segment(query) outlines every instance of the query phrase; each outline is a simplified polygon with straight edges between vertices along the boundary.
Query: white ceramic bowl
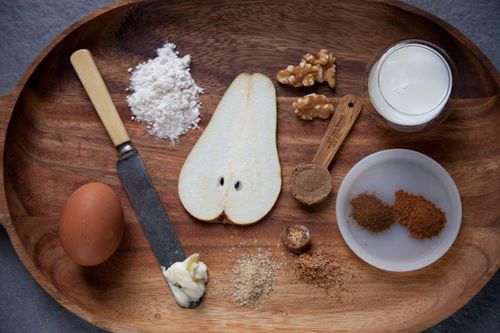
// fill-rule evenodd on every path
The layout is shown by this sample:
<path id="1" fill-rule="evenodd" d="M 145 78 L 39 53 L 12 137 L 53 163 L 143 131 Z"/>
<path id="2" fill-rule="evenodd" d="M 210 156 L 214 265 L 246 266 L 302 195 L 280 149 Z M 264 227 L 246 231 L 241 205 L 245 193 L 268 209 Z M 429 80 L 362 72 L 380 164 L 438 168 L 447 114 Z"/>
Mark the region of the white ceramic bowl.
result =
<path id="1" fill-rule="evenodd" d="M 431 264 L 443 256 L 453 243 L 457 236 L 461 225 L 462 209 L 459 192 L 453 180 L 443 167 L 426 155 L 411 150 L 401 149 L 390 149 L 371 154 L 360 161 L 350 170 L 344 179 L 338 191 L 336 205 L 336 215 L 340 231 L 345 241 L 354 253 L 368 263 L 383 270 L 400 272 L 416 270 Z M 379 233 L 373 233 L 362 228 L 350 217 L 350 207 L 349 203 L 352 198 L 365 191 L 376 193 L 380 198 L 391 204 L 395 202 L 395 193 L 399 188 L 413 194 L 421 194 L 426 198 L 434 203 L 445 212 L 447 219 L 445 226 L 440 234 L 430 239 L 420 240 L 409 238 L 409 230 L 396 223 L 387 230 Z"/>

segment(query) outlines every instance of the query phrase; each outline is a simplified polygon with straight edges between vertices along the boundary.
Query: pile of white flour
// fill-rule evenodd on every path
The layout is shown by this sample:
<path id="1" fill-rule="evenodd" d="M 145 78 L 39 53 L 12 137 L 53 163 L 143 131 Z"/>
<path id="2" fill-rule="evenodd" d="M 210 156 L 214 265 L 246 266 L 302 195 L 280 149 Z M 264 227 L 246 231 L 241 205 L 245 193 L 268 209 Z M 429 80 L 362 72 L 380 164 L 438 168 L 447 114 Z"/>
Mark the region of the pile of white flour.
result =
<path id="1" fill-rule="evenodd" d="M 198 96 L 204 91 L 194 81 L 190 73 L 191 56 L 188 54 L 181 58 L 175 50 L 176 45 L 168 42 L 162 47 L 157 50 L 157 57 L 140 64 L 134 69 L 130 68 L 131 75 L 130 79 L 131 83 L 130 87 L 131 95 L 127 96 L 128 104 L 133 114 L 134 120 L 146 123 L 151 134 L 163 139 L 168 138 L 173 143 L 183 134 L 193 127 L 197 127 L 200 119 L 200 102 Z"/>

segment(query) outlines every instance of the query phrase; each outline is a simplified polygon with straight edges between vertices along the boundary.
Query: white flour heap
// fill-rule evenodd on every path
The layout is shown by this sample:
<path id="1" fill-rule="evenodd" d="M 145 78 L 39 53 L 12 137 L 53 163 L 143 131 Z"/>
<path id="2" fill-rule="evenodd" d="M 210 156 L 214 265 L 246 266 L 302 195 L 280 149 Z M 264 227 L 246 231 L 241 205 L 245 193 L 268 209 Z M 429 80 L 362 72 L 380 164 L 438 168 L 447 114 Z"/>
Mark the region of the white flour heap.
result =
<path id="1" fill-rule="evenodd" d="M 175 50 L 176 45 L 168 42 L 162 48 L 157 49 L 157 57 L 140 64 L 134 70 L 128 69 L 132 72 L 130 90 L 134 92 L 126 98 L 133 115 L 132 119 L 146 123 L 151 134 L 163 139 L 168 137 L 173 144 L 179 137 L 193 127 L 197 127 L 200 119 L 200 102 L 198 96 L 204 90 L 196 85 L 190 73 L 191 56 L 188 54 L 181 58 Z"/>

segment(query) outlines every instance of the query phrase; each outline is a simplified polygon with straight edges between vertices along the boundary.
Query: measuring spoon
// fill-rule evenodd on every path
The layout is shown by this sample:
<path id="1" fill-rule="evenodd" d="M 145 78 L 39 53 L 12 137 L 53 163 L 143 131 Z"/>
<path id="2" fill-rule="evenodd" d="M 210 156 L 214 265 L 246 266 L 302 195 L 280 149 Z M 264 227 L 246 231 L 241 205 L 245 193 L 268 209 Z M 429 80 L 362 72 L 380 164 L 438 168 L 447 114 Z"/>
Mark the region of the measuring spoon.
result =
<path id="1" fill-rule="evenodd" d="M 325 199 L 332 192 L 332 179 L 328 168 L 335 155 L 358 117 L 362 108 L 362 103 L 358 96 L 351 95 L 344 95 L 336 108 L 318 149 L 312 161 L 302 163 L 296 166 L 290 178 L 291 192 L 295 199 L 304 204 L 309 205 L 317 204 Z"/>

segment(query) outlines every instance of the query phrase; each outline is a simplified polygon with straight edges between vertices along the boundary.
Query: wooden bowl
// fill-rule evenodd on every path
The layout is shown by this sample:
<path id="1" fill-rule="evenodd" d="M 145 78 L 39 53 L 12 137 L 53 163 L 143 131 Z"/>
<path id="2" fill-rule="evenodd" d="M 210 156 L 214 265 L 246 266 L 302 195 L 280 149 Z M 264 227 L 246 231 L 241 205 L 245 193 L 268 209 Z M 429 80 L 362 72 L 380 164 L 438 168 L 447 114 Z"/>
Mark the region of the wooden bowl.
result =
<path id="1" fill-rule="evenodd" d="M 37 57 L 17 86 L 0 99 L 0 146 L 3 151 L 3 175 L 0 199 L 0 220 L 25 266 L 48 293 L 69 310 L 97 325 L 113 331 L 287 331 L 419 331 L 447 317 L 467 302 L 499 268 L 500 245 L 500 139 L 499 76 L 487 58 L 464 36 L 447 24 L 411 6 L 392 2 L 338 1 L 267 2 L 216 0 L 209 3 L 202 1 L 122 1 L 99 10 L 70 27 L 56 39 Z M 261 223 L 247 227 L 197 222 L 182 209 L 177 193 L 177 179 L 182 163 L 201 133 L 228 84 L 240 71 L 261 72 L 273 78 L 278 69 L 298 62 L 302 54 L 328 47 L 338 58 L 338 88 L 317 87 L 316 92 L 327 94 L 334 102 L 347 93 L 362 95 L 366 66 L 381 49 L 407 37 L 428 40 L 444 48 L 456 65 L 458 74 L 449 106 L 453 112 L 445 123 L 427 132 L 406 135 L 381 129 L 367 113 L 363 112 L 332 164 L 334 192 L 349 169 L 364 156 L 376 151 L 395 147 L 412 149 L 425 153 L 442 164 L 457 183 L 463 202 L 462 229 L 454 245 L 442 259 L 422 270 L 401 274 L 384 272 L 362 262 L 345 246 L 335 220 L 335 193 L 320 206 L 309 210 L 298 205 L 290 194 L 286 181 L 276 206 Z M 211 271 L 207 295 L 199 308 L 187 311 L 176 306 L 115 172 L 116 152 L 69 63 L 69 55 L 78 48 L 91 49 L 130 135 L 141 154 L 187 253 L 199 252 Z M 201 129 L 188 132 L 175 146 L 149 136 L 144 125 L 133 121 L 125 99 L 129 82 L 127 69 L 155 55 L 155 50 L 167 40 L 176 43 L 181 54 L 189 53 L 193 56 L 192 75 L 204 89 Z M 92 180 L 107 183 L 118 193 L 125 210 L 126 228 L 123 242 L 113 257 L 100 266 L 85 268 L 73 264 L 63 251 L 57 234 L 58 218 L 67 197 L 80 185 Z M 334 256 L 344 256 L 354 276 L 351 283 L 354 292 L 343 295 L 341 304 L 321 290 L 296 280 L 282 249 L 277 247 L 282 229 L 290 223 L 302 223 L 310 228 L 315 246 L 329 250 Z M 256 247 L 269 249 L 283 265 L 272 294 L 259 309 L 243 309 L 220 294 L 228 283 L 224 273 L 238 253 L 230 248 L 253 252 Z M 295 165 L 312 158 L 327 125 L 328 121 L 303 122 L 292 113 L 292 102 L 312 89 L 293 89 L 276 84 L 279 104 L 278 144 L 284 179 L 288 179 Z"/>

